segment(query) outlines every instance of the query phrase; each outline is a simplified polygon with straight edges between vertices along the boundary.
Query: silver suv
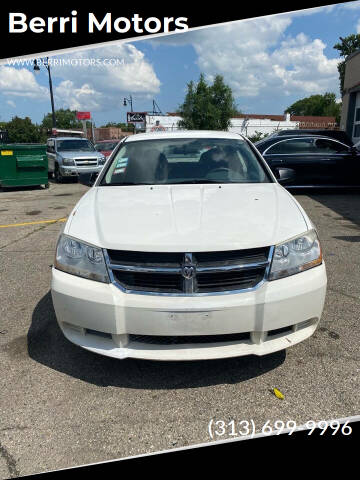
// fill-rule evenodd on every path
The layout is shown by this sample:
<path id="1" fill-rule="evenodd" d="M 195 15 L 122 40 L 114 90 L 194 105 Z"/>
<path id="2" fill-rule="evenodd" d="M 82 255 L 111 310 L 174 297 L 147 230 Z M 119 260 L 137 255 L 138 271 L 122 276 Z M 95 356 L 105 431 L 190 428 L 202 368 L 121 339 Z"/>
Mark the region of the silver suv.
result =
<path id="1" fill-rule="evenodd" d="M 105 162 L 106 158 L 104 155 L 96 151 L 92 143 L 87 138 L 63 137 L 52 137 L 48 139 L 47 144 L 48 169 L 50 174 L 53 174 L 57 182 L 62 182 L 65 178 L 76 177 L 81 173 L 100 172 Z"/>

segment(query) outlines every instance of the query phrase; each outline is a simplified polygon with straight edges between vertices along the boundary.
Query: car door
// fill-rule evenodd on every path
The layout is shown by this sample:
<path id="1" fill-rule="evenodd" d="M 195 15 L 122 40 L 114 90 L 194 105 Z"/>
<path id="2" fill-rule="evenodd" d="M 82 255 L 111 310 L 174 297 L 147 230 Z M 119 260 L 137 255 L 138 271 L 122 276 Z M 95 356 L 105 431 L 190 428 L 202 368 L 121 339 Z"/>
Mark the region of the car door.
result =
<path id="1" fill-rule="evenodd" d="M 56 154 L 55 151 L 55 140 L 53 139 L 48 139 L 47 144 L 47 148 L 48 168 L 51 173 L 52 172 L 54 171 L 55 159 Z"/>
<path id="2" fill-rule="evenodd" d="M 331 184 L 338 186 L 360 185 L 360 153 L 354 148 L 352 148 L 334 139 L 326 138 L 319 138 L 314 140 L 314 145 L 317 153 L 324 163 L 325 166 L 331 165 L 331 167 L 334 171 L 331 180 Z"/>
<path id="3" fill-rule="evenodd" d="M 332 183 L 337 174 L 337 167 L 338 159 L 330 154 L 317 147 L 316 141 L 320 137 L 307 137 L 303 136 L 294 138 L 282 140 L 274 144 L 264 152 L 264 157 L 271 167 L 275 163 L 284 168 L 289 168 L 295 171 L 295 178 L 290 184 L 296 186 L 324 185 Z"/>

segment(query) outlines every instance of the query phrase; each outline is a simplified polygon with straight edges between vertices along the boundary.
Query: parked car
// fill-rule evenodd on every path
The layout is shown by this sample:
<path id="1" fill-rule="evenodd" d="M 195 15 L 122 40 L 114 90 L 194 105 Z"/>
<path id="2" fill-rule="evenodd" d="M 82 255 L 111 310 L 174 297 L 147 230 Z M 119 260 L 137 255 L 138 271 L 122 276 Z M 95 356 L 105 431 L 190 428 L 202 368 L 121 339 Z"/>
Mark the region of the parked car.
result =
<path id="1" fill-rule="evenodd" d="M 355 148 L 328 137 L 301 135 L 303 136 L 271 136 L 254 144 L 273 171 L 280 167 L 293 170 L 293 176 L 288 178 L 285 184 L 288 188 L 317 187 L 360 187 L 360 152 Z"/>
<path id="2" fill-rule="evenodd" d="M 275 132 L 270 136 L 303 136 L 301 135 L 309 136 L 313 135 L 324 136 L 332 138 L 341 142 L 349 146 L 353 146 L 353 143 L 345 131 L 340 130 L 320 129 L 287 129 L 285 130 L 280 130 Z"/>
<path id="3" fill-rule="evenodd" d="M 316 228 L 294 197 L 282 187 L 250 141 L 240 135 L 217 131 L 181 131 L 137 134 L 122 141 L 90 189 L 75 206 L 58 240 L 52 274 L 52 297 L 58 323 L 66 338 L 89 351 L 120 359 L 187 360 L 222 358 L 246 355 L 265 355 L 301 342 L 313 334 L 322 315 L 327 281 L 324 261 Z M 95 175 L 82 174 L 79 180 L 86 185 L 92 185 Z M 279 169 L 279 176 L 286 176 L 286 171 Z"/>
<path id="4" fill-rule="evenodd" d="M 110 156 L 112 152 L 121 140 L 101 140 L 103 141 L 98 141 L 95 145 L 95 149 L 106 157 L 106 158 Z"/>
<path id="5" fill-rule="evenodd" d="M 63 137 L 52 137 L 48 139 L 47 144 L 48 169 L 50 174 L 53 175 L 57 182 L 62 182 L 65 178 L 78 177 L 80 172 L 100 172 L 104 164 L 106 159 L 104 155 L 96 151 L 92 143 L 87 138 Z"/>

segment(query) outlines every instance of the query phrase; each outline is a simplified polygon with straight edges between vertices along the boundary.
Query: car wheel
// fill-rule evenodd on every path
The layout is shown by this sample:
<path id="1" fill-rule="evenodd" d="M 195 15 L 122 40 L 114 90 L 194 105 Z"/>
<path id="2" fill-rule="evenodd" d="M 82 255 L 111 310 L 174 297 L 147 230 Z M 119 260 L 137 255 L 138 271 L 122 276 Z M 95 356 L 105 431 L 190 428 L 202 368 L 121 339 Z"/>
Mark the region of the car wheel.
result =
<path id="1" fill-rule="evenodd" d="M 56 182 L 58 183 L 62 183 L 64 178 L 60 173 L 60 171 L 58 165 L 55 166 L 54 177 Z"/>

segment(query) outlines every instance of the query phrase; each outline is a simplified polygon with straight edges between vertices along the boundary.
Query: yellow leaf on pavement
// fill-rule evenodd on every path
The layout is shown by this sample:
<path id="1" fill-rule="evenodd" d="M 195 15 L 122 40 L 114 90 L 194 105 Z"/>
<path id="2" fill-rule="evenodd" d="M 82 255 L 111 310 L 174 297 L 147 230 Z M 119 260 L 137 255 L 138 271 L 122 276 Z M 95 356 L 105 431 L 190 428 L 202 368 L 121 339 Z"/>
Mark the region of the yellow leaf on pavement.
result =
<path id="1" fill-rule="evenodd" d="M 276 388 L 274 388 L 273 391 L 276 397 L 283 400 L 286 397 Z"/>

